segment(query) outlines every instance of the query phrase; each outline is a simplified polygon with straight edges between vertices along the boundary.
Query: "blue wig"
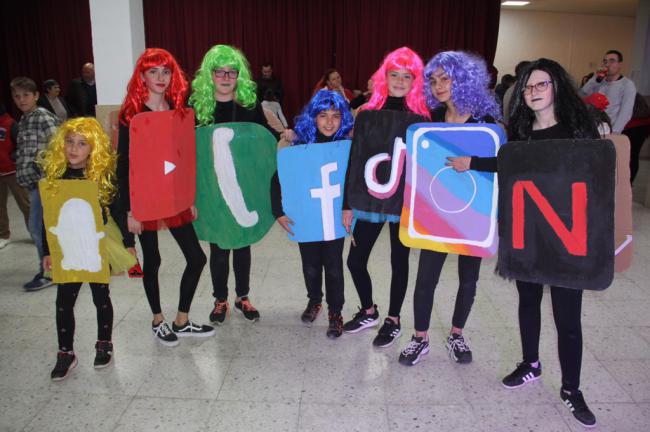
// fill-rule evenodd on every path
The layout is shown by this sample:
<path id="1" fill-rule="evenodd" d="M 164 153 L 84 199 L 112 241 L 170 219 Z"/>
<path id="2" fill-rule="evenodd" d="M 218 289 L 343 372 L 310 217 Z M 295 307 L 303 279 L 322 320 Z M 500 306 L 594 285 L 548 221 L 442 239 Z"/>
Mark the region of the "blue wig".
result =
<path id="1" fill-rule="evenodd" d="M 484 60 L 476 55 L 460 51 L 447 51 L 436 54 L 427 64 L 424 71 L 425 79 L 424 90 L 428 107 L 434 109 L 441 105 L 432 92 L 430 78 L 439 67 L 451 78 L 451 100 L 460 115 L 469 114 L 478 119 L 487 115 L 499 120 L 502 118 L 501 110 L 494 96 L 488 87 L 491 78 Z"/>
<path id="2" fill-rule="evenodd" d="M 315 142 L 317 133 L 316 118 L 321 111 L 332 110 L 339 111 L 341 115 L 341 122 L 339 130 L 334 134 L 333 139 L 337 140 L 345 138 L 353 127 L 354 120 L 349 108 L 348 104 L 340 94 L 334 91 L 322 89 L 316 93 L 304 108 L 301 114 L 294 119 L 295 126 L 294 131 L 297 137 L 293 144 L 298 143 L 311 143 Z"/>

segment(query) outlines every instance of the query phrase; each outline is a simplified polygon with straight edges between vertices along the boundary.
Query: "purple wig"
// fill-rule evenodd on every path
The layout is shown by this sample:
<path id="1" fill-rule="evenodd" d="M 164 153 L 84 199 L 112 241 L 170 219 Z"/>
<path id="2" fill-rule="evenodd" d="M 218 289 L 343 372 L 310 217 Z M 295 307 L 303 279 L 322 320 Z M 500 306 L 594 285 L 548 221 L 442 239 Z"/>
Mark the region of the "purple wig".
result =
<path id="1" fill-rule="evenodd" d="M 386 77 L 390 71 L 405 69 L 414 76 L 413 86 L 405 98 L 406 106 L 414 113 L 430 118 L 430 115 L 426 105 L 424 95 L 422 91 L 423 85 L 423 63 L 420 57 L 414 51 L 407 47 L 401 47 L 388 54 L 384 59 L 379 69 L 375 72 L 371 78 L 374 84 L 371 97 L 368 102 L 362 109 L 373 110 L 378 110 L 385 104 L 388 94 L 388 89 Z"/>
<path id="2" fill-rule="evenodd" d="M 436 54 L 427 64 L 424 71 L 424 90 L 427 104 L 432 110 L 441 105 L 432 92 L 430 81 L 431 77 L 439 67 L 451 78 L 451 100 L 460 115 L 470 114 L 475 118 L 480 118 L 488 115 L 496 119 L 502 119 L 500 107 L 488 87 L 491 78 L 484 60 L 476 55 L 460 51 L 447 51 Z"/>

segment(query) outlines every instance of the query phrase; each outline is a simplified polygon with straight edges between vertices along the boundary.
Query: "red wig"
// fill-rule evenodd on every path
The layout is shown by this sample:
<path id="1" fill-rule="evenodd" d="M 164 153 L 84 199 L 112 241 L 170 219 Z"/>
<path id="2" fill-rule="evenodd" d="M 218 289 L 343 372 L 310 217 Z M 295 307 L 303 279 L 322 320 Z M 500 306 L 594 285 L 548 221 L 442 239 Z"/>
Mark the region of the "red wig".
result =
<path id="1" fill-rule="evenodd" d="M 171 81 L 165 93 L 165 98 L 168 103 L 178 111 L 183 111 L 189 89 L 188 83 L 182 70 L 174 58 L 168 51 L 158 48 L 147 48 L 140 56 L 137 61 L 133 74 L 127 86 L 127 94 L 121 107 L 119 117 L 121 123 L 128 126 L 133 116 L 141 112 L 144 104 L 147 100 L 149 96 L 149 91 L 144 84 L 142 76 L 144 72 L 151 68 L 162 65 L 171 70 Z"/>

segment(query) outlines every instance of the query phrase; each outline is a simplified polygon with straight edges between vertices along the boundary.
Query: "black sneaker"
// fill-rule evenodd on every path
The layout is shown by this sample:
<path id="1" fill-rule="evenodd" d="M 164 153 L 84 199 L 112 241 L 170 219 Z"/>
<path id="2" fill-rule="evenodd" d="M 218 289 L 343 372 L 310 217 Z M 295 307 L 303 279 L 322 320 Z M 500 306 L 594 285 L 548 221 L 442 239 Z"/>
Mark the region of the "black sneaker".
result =
<path id="1" fill-rule="evenodd" d="M 214 302 L 214 307 L 212 311 L 209 316 L 210 321 L 215 324 L 219 325 L 223 324 L 226 318 L 230 311 L 229 305 L 227 301 L 220 302 L 218 300 Z"/>
<path id="2" fill-rule="evenodd" d="M 243 314 L 244 318 L 251 322 L 257 322 L 261 316 L 255 307 L 253 307 L 251 303 L 247 297 L 243 297 L 240 301 L 235 301 L 235 309 L 239 311 Z"/>
<path id="3" fill-rule="evenodd" d="M 376 305 L 374 305 L 375 312 L 372 314 L 368 314 L 365 309 L 359 308 L 359 312 L 356 313 L 350 321 L 346 322 L 343 326 L 343 330 L 347 333 L 356 333 L 364 329 L 376 326 L 379 322 L 379 316 L 378 309 Z"/>
<path id="4" fill-rule="evenodd" d="M 73 368 L 77 366 L 77 358 L 73 352 L 69 352 L 59 351 L 57 355 L 57 361 L 55 366 L 51 373 L 51 377 L 52 381 L 59 381 L 63 380 L 68 377 Z"/>
<path id="5" fill-rule="evenodd" d="M 422 337 L 417 337 L 413 335 L 410 342 L 400 354 L 399 363 L 407 366 L 411 366 L 415 365 L 420 362 L 420 361 L 424 355 L 428 354 L 429 350 L 429 342 Z"/>
<path id="6" fill-rule="evenodd" d="M 320 313 L 322 309 L 322 303 L 318 303 L 316 304 L 308 304 L 301 316 L 301 319 L 303 323 L 309 326 L 313 323 Z"/>
<path id="7" fill-rule="evenodd" d="M 582 392 L 578 390 L 572 392 L 562 389 L 560 393 L 561 398 L 566 406 L 569 408 L 577 422 L 588 429 L 596 426 L 596 418 L 585 402 Z"/>
<path id="8" fill-rule="evenodd" d="M 158 342 L 165 346 L 173 347 L 179 344 L 178 338 L 167 323 L 168 322 L 162 321 L 157 325 L 152 325 L 152 331 Z"/>
<path id="9" fill-rule="evenodd" d="M 329 321 L 329 325 L 326 334 L 330 338 L 337 338 L 341 336 L 343 332 L 343 319 L 341 313 L 329 313 L 328 317 Z"/>
<path id="10" fill-rule="evenodd" d="M 472 362 L 472 353 L 462 334 L 451 333 L 447 339 L 446 346 L 450 358 L 456 362 L 462 364 L 466 364 Z"/>
<path id="11" fill-rule="evenodd" d="M 502 381 L 503 386 L 509 389 L 514 389 L 519 388 L 531 382 L 538 380 L 541 376 L 542 370 L 540 362 L 536 368 L 527 363 L 523 362 L 517 364 L 517 368 L 510 374 L 505 377 Z"/>
<path id="12" fill-rule="evenodd" d="M 94 368 L 99 369 L 103 368 L 107 366 L 112 362 L 113 358 L 113 346 L 112 342 L 108 341 L 97 341 L 95 346 L 96 352 L 94 363 Z"/>
<path id="13" fill-rule="evenodd" d="M 172 321 L 172 329 L 175 334 L 179 337 L 207 337 L 212 336 L 216 333 L 212 326 L 196 324 L 189 319 L 185 324 L 178 326 Z"/>
<path id="14" fill-rule="evenodd" d="M 382 326 L 379 330 L 377 335 L 373 341 L 373 345 L 377 347 L 387 347 L 393 344 L 398 337 L 401 336 L 401 324 L 399 323 L 396 324 L 393 320 L 389 318 L 385 318 L 384 324 Z"/>
<path id="15" fill-rule="evenodd" d="M 39 272 L 39 273 L 35 275 L 33 279 L 25 284 L 23 286 L 26 291 L 37 291 L 53 285 L 52 279 L 48 277 L 44 276 L 43 272 Z"/>

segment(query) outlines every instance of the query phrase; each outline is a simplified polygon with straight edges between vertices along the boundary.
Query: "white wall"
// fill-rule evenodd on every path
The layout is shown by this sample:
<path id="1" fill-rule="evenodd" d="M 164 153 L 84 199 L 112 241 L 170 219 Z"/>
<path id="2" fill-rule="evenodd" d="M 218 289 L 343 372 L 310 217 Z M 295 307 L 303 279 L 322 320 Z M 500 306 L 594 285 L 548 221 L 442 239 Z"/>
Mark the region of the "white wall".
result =
<path id="1" fill-rule="evenodd" d="M 514 74 L 514 68 L 519 61 L 536 59 L 540 57 L 545 57 L 558 61 L 579 82 L 581 77 L 594 70 L 600 65 L 605 52 L 610 49 L 617 49 L 624 54 L 623 73 L 627 73 L 632 69 L 634 37 L 636 20 L 632 17 L 614 17 L 594 15 L 527 11 L 515 11 L 502 9 L 496 55 L 494 64 L 499 71 L 499 78 L 506 73 Z"/>

